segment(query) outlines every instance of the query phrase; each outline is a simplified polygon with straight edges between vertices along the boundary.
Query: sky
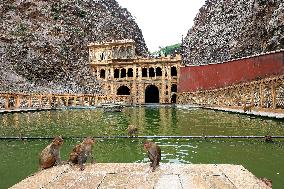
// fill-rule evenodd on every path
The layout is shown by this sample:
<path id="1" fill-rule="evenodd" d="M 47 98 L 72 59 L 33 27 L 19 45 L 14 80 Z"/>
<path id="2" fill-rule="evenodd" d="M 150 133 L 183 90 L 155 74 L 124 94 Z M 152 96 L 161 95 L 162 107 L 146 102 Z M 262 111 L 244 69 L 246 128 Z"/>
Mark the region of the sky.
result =
<path id="1" fill-rule="evenodd" d="M 186 36 L 187 32 L 193 25 L 193 20 L 201 7 L 205 4 L 205 0 L 117 0 L 121 7 L 126 8 L 132 15 L 135 19 L 139 27 L 142 31 L 145 41 L 151 53 L 157 50 L 161 47 L 174 44 L 181 42 L 182 36 Z"/>

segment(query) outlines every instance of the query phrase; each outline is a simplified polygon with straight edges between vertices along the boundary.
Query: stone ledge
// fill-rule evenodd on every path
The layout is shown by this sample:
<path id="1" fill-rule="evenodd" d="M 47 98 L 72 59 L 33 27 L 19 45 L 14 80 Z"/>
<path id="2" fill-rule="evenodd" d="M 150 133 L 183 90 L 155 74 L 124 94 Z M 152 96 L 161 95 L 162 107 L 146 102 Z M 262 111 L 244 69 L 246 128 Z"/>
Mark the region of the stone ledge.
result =
<path id="1" fill-rule="evenodd" d="M 161 164 L 154 173 L 152 172 L 148 164 L 128 163 L 99 163 L 95 164 L 87 164 L 85 171 L 80 171 L 78 166 L 72 166 L 68 165 L 58 166 L 38 172 L 15 185 L 11 187 L 11 189 L 40 188 L 44 189 L 49 188 L 59 188 L 63 189 L 68 188 L 72 189 L 81 188 L 146 188 L 164 189 L 171 188 L 181 188 L 179 189 L 188 188 L 200 189 L 219 188 L 230 188 L 235 189 L 239 188 L 254 189 L 270 189 L 265 184 L 242 166 L 240 165 L 193 164 Z"/>

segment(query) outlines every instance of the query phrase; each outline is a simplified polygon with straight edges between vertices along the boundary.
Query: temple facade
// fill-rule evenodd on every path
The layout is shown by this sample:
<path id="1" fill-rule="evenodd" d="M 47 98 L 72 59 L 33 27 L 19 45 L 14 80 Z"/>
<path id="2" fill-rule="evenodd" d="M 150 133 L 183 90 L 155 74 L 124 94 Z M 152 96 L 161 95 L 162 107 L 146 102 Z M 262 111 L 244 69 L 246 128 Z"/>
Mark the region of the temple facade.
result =
<path id="1" fill-rule="evenodd" d="M 121 101 L 122 97 L 130 104 L 161 103 L 161 104 L 168 103 L 176 103 L 177 87 L 179 79 L 181 60 L 180 56 L 171 57 L 171 56 L 155 58 L 145 58 L 136 56 L 135 49 L 135 42 L 132 40 L 119 40 L 106 43 L 92 43 L 88 45 L 89 49 L 89 61 L 93 71 L 94 76 L 100 81 L 103 88 L 104 93 L 109 96 L 109 100 L 116 101 Z"/>

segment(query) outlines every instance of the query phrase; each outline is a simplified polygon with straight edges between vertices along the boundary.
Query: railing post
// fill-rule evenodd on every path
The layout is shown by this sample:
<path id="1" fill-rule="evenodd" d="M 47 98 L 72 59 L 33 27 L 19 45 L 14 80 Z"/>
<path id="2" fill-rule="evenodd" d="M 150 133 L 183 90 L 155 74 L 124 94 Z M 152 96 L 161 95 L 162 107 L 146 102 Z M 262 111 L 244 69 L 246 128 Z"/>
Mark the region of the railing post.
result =
<path id="1" fill-rule="evenodd" d="M 60 100 L 60 96 L 57 96 L 56 99 L 56 106 L 59 107 L 60 107 L 60 103 L 61 105 Z"/>
<path id="2" fill-rule="evenodd" d="M 39 108 L 42 108 L 42 95 L 39 95 L 38 99 L 39 97 Z"/>
<path id="3" fill-rule="evenodd" d="M 274 82 L 271 87 L 272 101 L 272 108 L 275 109 L 276 109 L 276 88 Z"/>
<path id="4" fill-rule="evenodd" d="M 251 86 L 251 91 L 250 104 L 253 105 L 254 103 L 254 89 L 256 88 L 252 87 Z"/>
<path id="5" fill-rule="evenodd" d="M 30 94 L 28 97 L 28 108 L 31 108 L 32 106 L 32 96 Z"/>
<path id="6" fill-rule="evenodd" d="M 75 95 L 74 97 L 73 100 L 74 98 L 73 103 L 73 107 L 74 105 L 76 108 L 77 103 L 77 97 Z"/>
<path id="7" fill-rule="evenodd" d="M 16 95 L 16 97 L 15 108 L 18 109 L 20 108 L 20 95 Z"/>
<path id="8" fill-rule="evenodd" d="M 83 95 L 81 98 L 81 106 L 85 106 L 85 97 Z"/>
<path id="9" fill-rule="evenodd" d="M 66 100 L 65 105 L 67 108 L 69 104 L 69 96 L 68 96 L 64 99 Z"/>
<path id="10" fill-rule="evenodd" d="M 8 110 L 9 110 L 10 106 L 9 108 L 10 101 L 9 103 L 10 99 L 10 97 L 8 94 L 5 98 L 5 109 Z"/>
<path id="11" fill-rule="evenodd" d="M 260 99 L 260 107 L 262 108 L 264 106 L 263 103 L 264 98 L 263 93 L 263 85 L 264 84 L 260 83 L 259 91 Z"/>
<path id="12" fill-rule="evenodd" d="M 96 94 L 95 99 L 95 105 L 99 104 L 98 103 L 98 96 Z"/>
<path id="13" fill-rule="evenodd" d="M 51 108 L 52 107 L 51 104 L 52 99 L 51 95 L 48 95 L 48 107 Z"/>

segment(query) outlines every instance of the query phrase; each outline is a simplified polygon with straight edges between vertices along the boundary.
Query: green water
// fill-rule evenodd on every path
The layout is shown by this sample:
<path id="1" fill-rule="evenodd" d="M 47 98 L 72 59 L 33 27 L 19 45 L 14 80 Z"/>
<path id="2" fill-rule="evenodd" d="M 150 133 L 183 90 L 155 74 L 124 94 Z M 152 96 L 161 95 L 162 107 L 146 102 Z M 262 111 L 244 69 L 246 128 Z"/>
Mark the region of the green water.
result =
<path id="1" fill-rule="evenodd" d="M 4 114 L 0 115 L 0 136 L 48 136 L 63 135 L 63 137 L 108 136 L 126 135 L 126 129 L 128 124 L 136 125 L 139 129 L 139 135 L 171 135 L 175 136 L 180 135 L 284 135 L 284 122 L 280 121 L 227 113 L 199 109 L 187 110 L 171 108 L 125 108 L 123 112 L 115 113 L 104 113 L 101 109 L 89 110 L 71 110 L 40 112 L 16 114 Z M 194 163 L 241 164 L 258 177 L 265 177 L 273 179 L 273 188 L 283 189 L 284 185 L 284 140 L 277 140 L 273 143 L 266 143 L 259 139 L 156 139 L 154 140 L 162 147 L 162 163 Z M 6 188 L 18 182 L 38 170 L 38 155 L 44 147 L 51 142 L 47 140 L 30 140 L 26 141 L 14 140 L 1 140 L 0 145 L 1 156 L 0 163 L 0 188 Z M 98 140 L 94 147 L 93 152 L 95 156 L 96 162 L 147 162 L 146 153 L 142 150 L 143 139 L 110 139 Z M 61 153 L 63 161 L 67 159 L 68 155 L 75 144 L 81 141 L 69 139 L 64 142 Z"/>

